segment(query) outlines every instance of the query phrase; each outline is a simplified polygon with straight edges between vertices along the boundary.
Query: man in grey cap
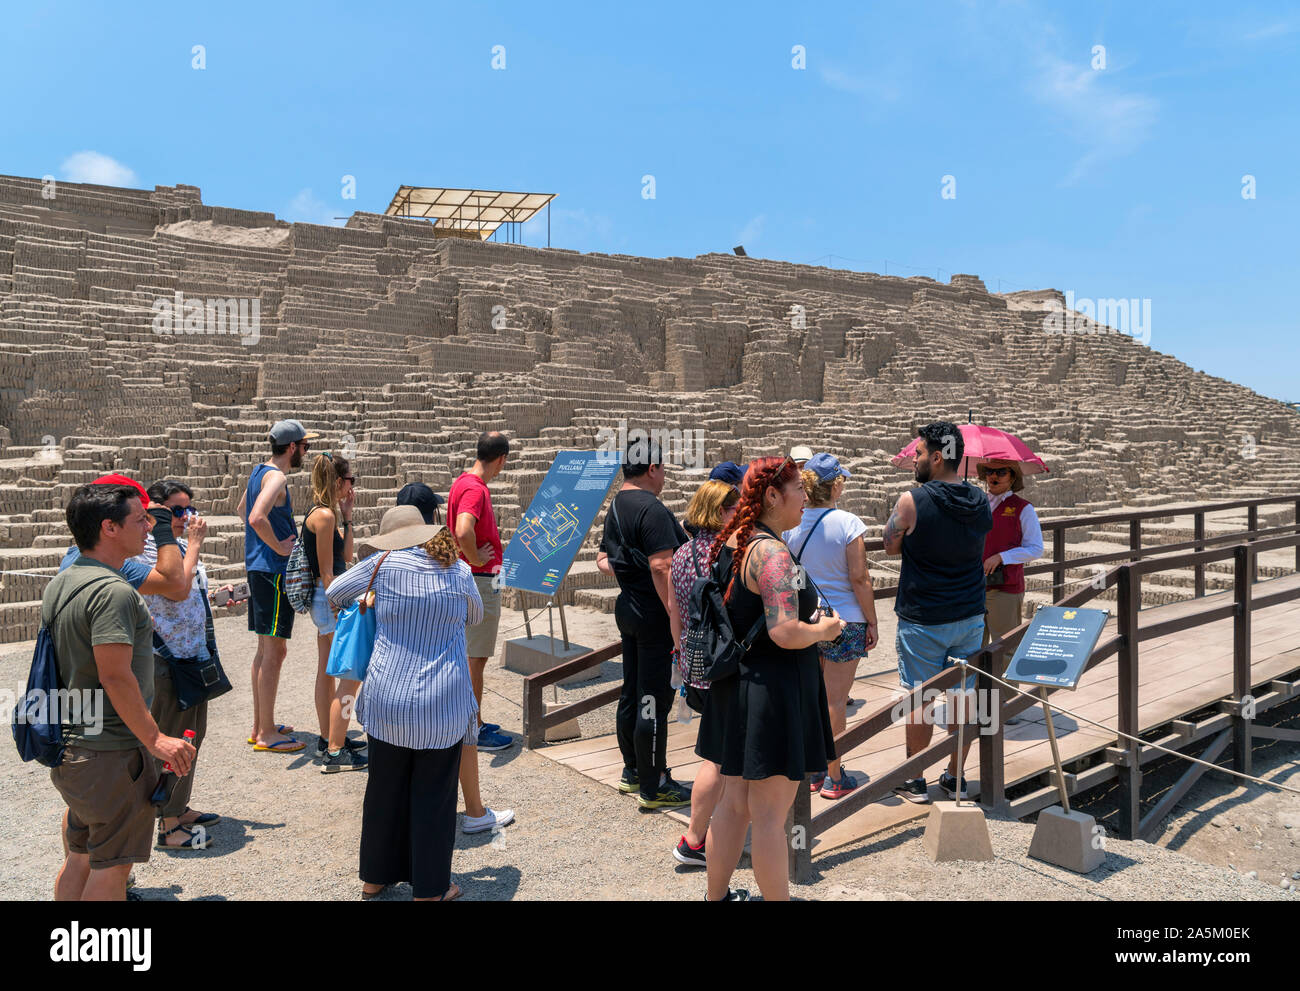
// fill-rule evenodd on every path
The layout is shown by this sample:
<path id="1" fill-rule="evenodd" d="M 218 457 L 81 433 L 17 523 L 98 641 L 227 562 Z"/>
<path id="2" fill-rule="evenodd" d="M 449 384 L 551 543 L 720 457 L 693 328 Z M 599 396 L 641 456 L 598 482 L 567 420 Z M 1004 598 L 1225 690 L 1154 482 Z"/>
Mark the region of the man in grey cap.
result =
<path id="1" fill-rule="evenodd" d="M 307 745 L 286 735 L 293 727 L 277 725 L 273 714 L 281 667 L 286 654 L 295 614 L 284 587 L 286 567 L 297 533 L 287 482 L 287 472 L 298 469 L 317 434 L 308 432 L 299 421 L 291 419 L 275 422 L 270 431 L 271 458 L 254 468 L 236 512 L 245 523 L 245 563 L 249 588 L 248 628 L 258 636 L 258 645 L 252 665 L 253 729 L 248 739 L 256 751 L 290 753 L 301 750 Z"/>

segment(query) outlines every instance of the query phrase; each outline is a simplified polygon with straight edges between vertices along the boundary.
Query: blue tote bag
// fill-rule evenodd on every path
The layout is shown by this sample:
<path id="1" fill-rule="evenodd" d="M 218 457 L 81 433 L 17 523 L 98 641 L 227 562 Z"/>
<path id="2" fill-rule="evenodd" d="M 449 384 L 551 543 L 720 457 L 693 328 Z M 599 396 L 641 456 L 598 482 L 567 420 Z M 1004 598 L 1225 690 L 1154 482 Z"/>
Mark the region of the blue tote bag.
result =
<path id="1" fill-rule="evenodd" d="M 379 559 L 364 593 L 359 599 L 339 612 L 326 670 L 328 676 L 358 681 L 364 680 L 368 664 L 373 651 L 376 633 L 375 611 L 373 607 L 367 608 L 366 601 L 369 596 L 379 569 L 389 552 L 385 552 Z"/>

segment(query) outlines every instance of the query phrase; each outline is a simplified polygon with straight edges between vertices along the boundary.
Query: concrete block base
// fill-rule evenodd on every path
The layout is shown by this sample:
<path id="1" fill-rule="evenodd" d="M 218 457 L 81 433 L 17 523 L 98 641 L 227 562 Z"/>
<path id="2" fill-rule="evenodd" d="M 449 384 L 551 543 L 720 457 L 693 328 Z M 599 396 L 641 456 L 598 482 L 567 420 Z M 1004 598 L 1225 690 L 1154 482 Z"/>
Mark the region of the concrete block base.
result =
<path id="1" fill-rule="evenodd" d="M 576 716 L 559 725 L 547 728 L 544 732 L 544 741 L 549 742 L 557 742 L 579 738 L 581 733 Z M 567 703 L 544 701 L 545 714 L 549 715 L 552 711 Z"/>
<path id="2" fill-rule="evenodd" d="M 988 861 L 994 858 L 984 813 L 981 808 L 968 802 L 958 806 L 954 801 L 934 802 L 924 833 L 923 844 L 927 854 L 935 863 L 961 860 Z"/>
<path id="3" fill-rule="evenodd" d="M 1105 861 L 1105 851 L 1098 846 L 1094 846 L 1094 831 L 1096 824 L 1094 817 L 1075 810 L 1066 813 L 1059 805 L 1040 811 L 1028 854 L 1032 857 L 1081 874 L 1090 873 Z"/>
<path id="4" fill-rule="evenodd" d="M 569 649 L 565 649 L 563 641 L 545 636 L 533 636 L 513 639 L 506 642 L 500 666 L 520 674 L 529 675 L 550 669 L 564 662 L 589 652 L 591 648 L 570 642 Z M 599 677 L 600 669 L 598 665 L 560 681 L 560 685 L 582 683 Z"/>

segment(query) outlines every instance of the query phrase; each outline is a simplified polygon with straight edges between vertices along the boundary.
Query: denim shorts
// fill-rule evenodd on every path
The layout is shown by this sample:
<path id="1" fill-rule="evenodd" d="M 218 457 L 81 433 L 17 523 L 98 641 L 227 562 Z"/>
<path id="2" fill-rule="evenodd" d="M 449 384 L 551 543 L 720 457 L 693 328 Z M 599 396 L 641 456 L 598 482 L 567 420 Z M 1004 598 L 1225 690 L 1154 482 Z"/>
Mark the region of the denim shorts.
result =
<path id="1" fill-rule="evenodd" d="M 985 620 L 983 614 L 947 624 L 921 625 L 898 617 L 896 643 L 900 684 L 909 690 L 937 675 L 944 669 L 951 666 L 950 656 L 967 657 L 977 652 L 982 646 Z M 972 671 L 965 680 L 965 688 L 974 688 L 976 676 Z"/>
<path id="2" fill-rule="evenodd" d="M 318 635 L 323 636 L 331 634 L 335 631 L 336 621 L 336 615 L 330 607 L 326 595 L 326 590 L 318 583 L 315 587 L 311 604 L 311 618 L 318 631 Z"/>

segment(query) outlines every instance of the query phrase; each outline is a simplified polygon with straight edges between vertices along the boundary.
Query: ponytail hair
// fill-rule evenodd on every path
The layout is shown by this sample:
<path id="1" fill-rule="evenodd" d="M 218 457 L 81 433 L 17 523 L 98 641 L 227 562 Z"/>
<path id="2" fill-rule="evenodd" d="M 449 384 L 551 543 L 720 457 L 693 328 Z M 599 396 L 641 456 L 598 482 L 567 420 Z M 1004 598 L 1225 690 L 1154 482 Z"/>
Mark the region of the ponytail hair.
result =
<path id="1" fill-rule="evenodd" d="M 344 458 L 323 452 L 315 460 L 311 473 L 312 498 L 315 504 L 329 509 L 337 518 L 339 514 L 338 506 L 337 483 L 339 478 L 349 474 L 349 462 Z"/>
<path id="2" fill-rule="evenodd" d="M 724 599 L 729 602 L 736 576 L 740 573 L 741 563 L 758 521 L 764 509 L 764 495 L 769 488 L 780 487 L 799 477 L 799 472 L 791 458 L 770 456 L 757 458 L 750 462 L 743 479 L 736 511 L 729 524 L 720 531 L 710 550 L 709 564 L 711 568 L 731 536 L 736 535 L 736 549 L 732 564 L 732 575 Z"/>

